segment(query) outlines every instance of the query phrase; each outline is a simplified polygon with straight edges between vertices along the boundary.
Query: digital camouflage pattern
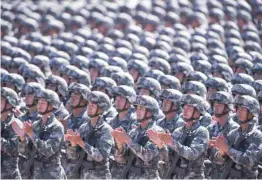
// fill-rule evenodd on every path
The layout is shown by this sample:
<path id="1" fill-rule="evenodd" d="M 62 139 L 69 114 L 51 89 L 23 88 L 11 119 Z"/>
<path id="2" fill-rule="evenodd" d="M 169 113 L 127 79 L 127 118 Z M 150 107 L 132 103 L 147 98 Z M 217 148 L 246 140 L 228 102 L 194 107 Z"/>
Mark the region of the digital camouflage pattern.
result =
<path id="1" fill-rule="evenodd" d="M 231 89 L 232 94 L 235 95 L 248 95 L 254 97 L 256 97 L 256 93 L 255 89 L 251 86 L 247 84 L 234 84 Z"/>
<path id="2" fill-rule="evenodd" d="M 14 115 L 10 114 L 8 118 L 4 121 L 2 119 L 1 124 L 1 179 L 21 179 L 21 177 L 20 172 L 18 167 L 19 143 L 19 138 L 16 134 L 12 128 L 11 123 L 16 120 L 15 119 Z M 3 94 L 0 95 L 3 96 Z"/>
<path id="3" fill-rule="evenodd" d="M 155 98 L 157 98 L 160 94 L 161 90 L 161 86 L 160 83 L 156 80 L 152 78 L 148 77 L 142 77 L 138 79 L 137 85 L 137 89 L 144 88 L 144 89 L 148 89 Z"/>
<path id="4" fill-rule="evenodd" d="M 79 130 L 81 138 L 84 140 L 85 144 L 84 150 L 86 154 L 86 157 L 85 157 L 81 167 L 80 175 L 80 179 L 109 179 L 111 178 L 111 174 L 109 168 L 109 158 L 111 150 L 114 144 L 114 141 L 112 135 L 111 136 L 112 129 L 105 121 L 102 116 L 100 117 L 95 127 L 92 127 L 90 121 L 87 122 L 82 125 Z"/>

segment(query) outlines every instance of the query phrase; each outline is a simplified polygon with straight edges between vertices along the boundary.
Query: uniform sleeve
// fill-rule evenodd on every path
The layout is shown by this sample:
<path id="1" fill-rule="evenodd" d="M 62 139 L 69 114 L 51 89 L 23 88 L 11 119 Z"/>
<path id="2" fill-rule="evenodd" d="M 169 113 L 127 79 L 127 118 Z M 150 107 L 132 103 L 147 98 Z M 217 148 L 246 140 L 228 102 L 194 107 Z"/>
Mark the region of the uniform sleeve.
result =
<path id="1" fill-rule="evenodd" d="M 234 147 L 229 148 L 228 155 L 235 163 L 240 164 L 246 167 L 251 169 L 252 167 L 258 163 L 260 158 L 261 158 L 262 144 L 261 146 L 262 141 L 260 141 L 260 145 L 254 144 L 256 143 L 251 143 L 246 151 L 244 152 L 239 151 L 233 148 Z"/>
<path id="2" fill-rule="evenodd" d="M 175 150 L 179 155 L 189 160 L 195 160 L 208 150 L 208 144 L 209 136 L 208 131 L 205 129 L 203 129 L 203 130 L 199 132 L 190 145 L 191 146 L 186 146 L 174 140 L 172 145 L 171 148 Z"/>
<path id="3" fill-rule="evenodd" d="M 18 155 L 18 151 L 19 143 L 18 136 L 14 133 L 10 132 L 10 134 L 9 138 L 7 138 L 1 137 L 1 150 L 10 155 L 11 156 L 16 156 Z"/>
<path id="4" fill-rule="evenodd" d="M 43 154 L 44 156 L 49 157 L 53 155 L 59 151 L 60 151 L 61 147 L 61 144 L 63 140 L 64 136 L 64 132 L 62 127 L 58 127 L 52 131 L 50 135 L 48 140 L 44 140 L 46 141 L 40 139 L 34 131 L 31 139 L 35 147 L 38 151 L 38 152 Z"/>
<path id="5" fill-rule="evenodd" d="M 114 144 L 114 141 L 110 130 L 106 130 L 103 134 L 100 139 L 96 140 L 97 145 L 96 147 L 92 146 L 86 142 L 85 143 L 84 149 L 87 154 L 92 157 L 95 161 L 100 162 L 107 158 L 109 158 L 111 150 Z"/>

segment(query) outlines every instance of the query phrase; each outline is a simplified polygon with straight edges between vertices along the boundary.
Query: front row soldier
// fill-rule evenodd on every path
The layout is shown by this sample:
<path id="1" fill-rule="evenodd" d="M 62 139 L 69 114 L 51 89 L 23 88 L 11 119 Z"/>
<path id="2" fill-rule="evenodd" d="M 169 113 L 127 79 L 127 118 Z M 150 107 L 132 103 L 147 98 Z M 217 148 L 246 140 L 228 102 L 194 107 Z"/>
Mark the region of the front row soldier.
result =
<path id="1" fill-rule="evenodd" d="M 210 145 L 218 149 L 219 150 L 215 156 L 216 160 L 222 164 L 224 164 L 224 167 L 221 178 L 224 179 L 228 178 L 233 179 L 238 179 L 242 178 L 247 179 L 256 179 L 258 174 L 258 167 L 259 161 L 261 157 L 262 151 L 262 132 L 258 128 L 256 124 L 257 119 L 259 114 L 259 105 L 258 101 L 254 98 L 247 95 L 237 96 L 234 101 L 236 107 L 236 111 L 240 125 L 240 127 L 231 131 L 227 137 L 222 136 L 218 136 L 217 138 L 210 140 Z"/>
<path id="2" fill-rule="evenodd" d="M 35 153 L 33 165 L 32 179 L 67 179 L 63 168 L 61 164 L 60 154 L 61 150 L 61 146 L 63 142 L 64 138 L 64 128 L 62 124 L 54 116 L 53 111 L 59 107 L 60 103 L 59 97 L 54 91 L 46 89 L 42 89 L 37 91 L 36 96 L 38 99 L 38 103 L 37 110 L 40 115 L 42 115 L 40 120 L 38 120 L 33 123 L 29 121 L 23 123 L 24 132 L 27 136 L 20 135 L 20 153 L 27 156 L 30 150 L 29 147 L 29 142 L 31 141 L 33 145 Z"/>
<path id="3" fill-rule="evenodd" d="M 231 94 L 227 92 L 223 91 L 218 91 L 214 93 L 212 93 L 209 97 L 209 102 L 211 103 L 213 114 L 214 112 L 215 123 L 211 125 L 208 127 L 210 138 L 210 139 L 215 138 L 219 136 L 222 136 L 227 137 L 229 133 L 233 130 L 238 128 L 240 126 L 235 122 L 234 122 L 232 118 L 234 107 L 233 102 L 234 100 Z M 211 167 L 205 167 L 206 175 L 206 177 L 210 177 L 209 176 L 213 179 L 217 179 L 221 178 L 223 170 L 223 164 L 217 163 L 215 159 L 215 156 L 218 151 L 216 148 L 210 147 L 209 146 L 208 153 L 208 159 L 209 159 L 211 163 Z"/>
<path id="4" fill-rule="evenodd" d="M 72 113 L 69 116 L 66 121 L 66 130 L 71 130 L 69 131 L 77 132 L 82 124 L 83 124 L 88 121 L 89 118 L 87 112 L 87 107 L 88 103 L 87 98 L 88 93 L 90 93 L 90 89 L 86 86 L 85 85 L 74 82 L 69 87 L 69 103 L 72 109 Z M 81 149 L 78 145 L 78 147 L 72 146 L 70 142 L 66 140 L 65 145 L 65 153 L 62 154 L 63 158 L 62 162 L 68 179 L 78 179 L 80 178 L 80 174 L 79 169 L 80 171 L 81 162 L 80 155 Z"/>
<path id="5" fill-rule="evenodd" d="M 68 130 L 65 136 L 66 140 L 70 141 L 72 146 L 78 147 L 79 146 L 81 147 L 80 158 L 82 158 L 82 161 L 80 169 L 80 179 L 111 179 L 111 174 L 109 168 L 109 158 L 111 150 L 114 144 L 113 136 L 111 135 L 112 129 L 105 121 L 103 114 L 106 111 L 111 107 L 111 102 L 109 98 L 105 93 L 98 91 L 93 91 L 87 94 L 88 106 L 88 115 L 91 119 L 86 122 L 79 128 L 79 132 L 73 132 L 73 130 Z"/>
<path id="6" fill-rule="evenodd" d="M 148 134 L 149 130 L 159 131 L 163 132 L 163 129 L 156 125 L 156 121 L 152 119 L 158 117 L 158 112 L 159 106 L 157 101 L 153 98 L 149 96 L 145 95 L 138 95 L 133 103 L 136 107 L 137 120 L 139 124 L 139 126 L 131 130 L 129 134 L 121 127 L 115 129 L 112 134 L 116 141 L 116 148 L 115 161 L 120 165 L 121 163 L 122 167 L 118 169 L 113 168 L 112 173 L 112 178 L 131 179 L 137 179 L 141 178 L 146 179 L 159 179 L 158 164 L 160 156 L 159 152 L 159 148 L 149 140 Z"/>
<path id="7" fill-rule="evenodd" d="M 173 179 L 171 178 L 184 179 L 190 178 L 197 179 L 204 179 L 204 161 L 206 152 L 208 148 L 208 144 L 209 138 L 208 130 L 204 127 L 200 125 L 200 121 L 201 115 L 205 114 L 209 106 L 207 102 L 201 97 L 197 95 L 191 94 L 187 94 L 182 97 L 181 101 L 183 108 L 182 117 L 185 123 L 183 127 L 180 127 L 174 130 L 172 134 L 170 132 L 166 133 L 160 133 L 152 132 L 152 135 L 150 139 L 154 141 L 154 143 L 158 144 L 158 147 L 169 146 L 169 151 L 167 161 L 166 160 L 167 167 L 163 175 L 163 179 Z"/>
<path id="8" fill-rule="evenodd" d="M 19 98 L 17 94 L 14 90 L 11 89 L 6 87 L 2 87 L 1 90 L 1 179 L 21 179 L 21 177 L 18 166 L 19 144 L 19 138 L 15 132 L 12 127 L 13 122 L 17 120 L 16 119 L 13 112 L 12 113 L 12 109 L 16 108 L 19 104 Z"/>

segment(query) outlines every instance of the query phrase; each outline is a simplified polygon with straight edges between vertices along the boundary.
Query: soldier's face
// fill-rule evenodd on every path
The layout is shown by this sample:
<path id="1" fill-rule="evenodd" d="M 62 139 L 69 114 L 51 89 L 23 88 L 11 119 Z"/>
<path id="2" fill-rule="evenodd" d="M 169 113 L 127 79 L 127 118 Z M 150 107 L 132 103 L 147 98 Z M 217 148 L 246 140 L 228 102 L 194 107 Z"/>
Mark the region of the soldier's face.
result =
<path id="1" fill-rule="evenodd" d="M 62 77 L 68 84 L 69 82 L 69 77 L 65 74 L 63 74 Z"/>
<path id="2" fill-rule="evenodd" d="M 139 77 L 139 72 L 135 69 L 133 68 L 129 70 L 129 72 L 133 78 L 135 82 L 137 81 Z"/>
<path id="3" fill-rule="evenodd" d="M 222 74 L 218 72 L 214 72 L 213 75 L 213 77 L 216 77 L 223 78 L 223 75 Z"/>
<path id="4" fill-rule="evenodd" d="M 5 98 L 1 96 L 1 113 L 4 109 L 6 104 L 6 99 Z"/>
<path id="5" fill-rule="evenodd" d="M 94 102 L 89 102 L 88 107 L 88 115 L 92 116 L 96 114 L 97 112 L 98 107 L 97 104 L 93 103 Z"/>
<path id="6" fill-rule="evenodd" d="M 254 79 L 257 80 L 261 80 L 262 78 L 262 72 L 257 72 L 255 73 L 254 74 Z"/>
<path id="7" fill-rule="evenodd" d="M 235 71 L 236 74 L 242 73 L 246 73 L 245 69 L 241 68 L 242 67 L 237 67 Z"/>
<path id="8" fill-rule="evenodd" d="M 171 110 L 171 109 L 175 107 L 171 106 L 173 105 L 173 102 L 168 100 L 164 100 L 162 104 L 162 108 L 163 112 L 167 112 Z"/>
<path id="9" fill-rule="evenodd" d="M 237 110 L 237 115 L 239 120 L 241 121 L 245 121 L 247 119 L 248 111 L 246 108 L 242 107 L 238 107 Z"/>
<path id="10" fill-rule="evenodd" d="M 181 72 L 177 72 L 176 74 L 175 72 L 175 76 L 178 80 L 179 78 L 179 80 L 182 84 L 185 77 L 185 74 Z"/>
<path id="11" fill-rule="evenodd" d="M 37 82 L 35 78 L 30 77 L 26 77 L 28 78 L 25 78 L 26 83 L 33 82 Z"/>
<path id="12" fill-rule="evenodd" d="M 124 106 L 127 106 L 128 103 L 126 98 L 120 96 L 116 96 L 115 101 L 115 108 L 121 110 L 127 107 Z"/>
<path id="13" fill-rule="evenodd" d="M 68 78 L 68 86 L 70 86 L 73 82 L 77 82 L 77 79 L 73 78 Z"/>
<path id="14" fill-rule="evenodd" d="M 77 106 L 80 102 L 81 98 L 81 94 L 77 93 L 72 93 L 70 97 L 70 103 L 73 107 Z"/>
<path id="15" fill-rule="evenodd" d="M 144 119 L 146 117 L 146 113 L 147 111 L 145 107 L 141 106 L 137 106 L 136 109 L 136 111 L 137 119 L 140 120 Z"/>
<path id="16" fill-rule="evenodd" d="M 191 105 L 188 105 L 188 104 L 184 106 L 183 110 L 183 114 L 182 114 L 184 119 L 189 119 L 193 117 L 194 109 L 195 108 Z"/>
<path id="17" fill-rule="evenodd" d="M 223 113 L 225 108 L 225 104 L 215 102 L 213 105 L 214 114 L 222 114 Z"/>
<path id="18" fill-rule="evenodd" d="M 94 68 L 89 68 L 89 70 L 91 78 L 92 83 L 96 78 L 97 77 L 99 76 L 99 72 L 98 69 Z"/>
<path id="19" fill-rule="evenodd" d="M 146 95 L 150 96 L 150 91 L 148 89 L 142 88 L 139 90 L 139 95 Z"/>
<path id="20" fill-rule="evenodd" d="M 213 88 L 208 88 L 207 95 L 207 99 L 209 99 L 212 93 L 218 92 L 217 91 L 217 89 Z"/>
<path id="21" fill-rule="evenodd" d="M 57 88 L 55 84 L 48 83 L 50 84 L 47 84 L 46 88 L 52 90 L 56 92 L 56 88 Z"/>
<path id="22" fill-rule="evenodd" d="M 34 101 L 34 94 L 25 94 L 25 101 L 26 105 L 32 105 Z"/>
<path id="23" fill-rule="evenodd" d="M 44 99 L 41 99 L 41 97 L 38 101 L 37 109 L 39 113 L 43 113 L 47 110 L 48 106 L 48 102 Z"/>

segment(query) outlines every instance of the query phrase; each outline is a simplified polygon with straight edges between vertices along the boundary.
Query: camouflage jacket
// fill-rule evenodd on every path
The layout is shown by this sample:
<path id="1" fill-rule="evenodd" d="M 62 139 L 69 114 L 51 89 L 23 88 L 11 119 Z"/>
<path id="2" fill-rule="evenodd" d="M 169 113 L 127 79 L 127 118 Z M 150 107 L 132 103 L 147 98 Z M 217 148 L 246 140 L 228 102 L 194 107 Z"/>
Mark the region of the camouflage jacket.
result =
<path id="1" fill-rule="evenodd" d="M 262 154 L 262 133 L 257 127 L 255 124 L 250 123 L 250 124 L 249 128 L 247 132 L 242 132 L 240 127 L 231 131 L 228 135 L 228 136 L 227 140 L 230 147 L 227 156 L 222 156 L 218 151 L 215 157 L 217 162 L 224 163 L 226 168 L 226 164 L 225 161 L 231 159 L 233 160 L 235 164 L 235 168 L 233 169 L 236 169 L 241 172 L 241 178 L 255 178 L 256 176 L 258 164 Z M 245 140 L 241 141 L 239 148 L 234 146 L 242 135 L 243 135 Z"/>
<path id="2" fill-rule="evenodd" d="M 233 121 L 231 117 L 230 116 L 226 123 L 223 127 L 217 122 L 209 126 L 208 127 L 210 139 L 214 137 L 221 136 L 227 137 L 230 131 L 231 132 L 233 130 L 238 128 L 240 126 L 235 122 Z M 213 170 L 211 173 L 213 177 L 217 177 L 217 179 L 219 175 L 222 171 L 223 166 L 220 165 L 219 162 L 217 164 L 215 157 L 215 156 L 218 151 L 216 148 L 209 147 L 211 148 L 208 149 L 208 153 L 207 155 L 210 160 L 212 163 Z"/>
<path id="3" fill-rule="evenodd" d="M 166 131 L 167 130 L 171 133 L 176 129 L 179 127 L 185 126 L 184 125 L 184 120 L 180 117 L 182 116 L 178 115 L 177 116 L 172 119 L 173 120 L 168 120 L 164 119 L 157 122 L 157 125 L 161 127 Z"/>
<path id="4" fill-rule="evenodd" d="M 173 139 L 173 143 L 170 147 L 180 156 L 180 160 L 181 160 L 179 164 L 177 164 L 178 167 L 186 169 L 186 174 L 184 174 L 184 177 L 179 177 L 182 178 L 204 178 L 204 161 L 205 157 L 208 147 L 209 135 L 208 131 L 205 127 L 201 126 L 199 121 L 198 121 L 194 123 L 190 129 L 186 129 L 185 126 L 178 128 L 174 131 L 172 135 Z M 187 137 L 185 141 L 186 142 L 182 142 L 185 136 Z"/>
<path id="5" fill-rule="evenodd" d="M 33 123 L 32 127 L 33 131 L 32 138 L 30 139 L 33 144 L 33 146 L 36 150 L 35 160 L 41 163 L 48 164 L 54 163 L 56 164 L 61 161 L 60 160 L 60 156 L 61 146 L 63 142 L 64 138 L 64 128 L 60 122 L 55 118 L 54 114 L 51 114 L 49 118 L 47 120 L 46 124 L 42 125 L 42 119 L 39 120 Z M 20 152 L 26 155 L 31 154 L 29 153 L 31 150 L 29 144 L 29 138 L 26 138 L 26 140 L 20 143 Z"/>
<path id="6" fill-rule="evenodd" d="M 205 127 L 208 127 L 211 123 L 212 122 L 212 118 L 210 114 L 208 113 L 207 112 L 204 116 L 203 115 L 201 119 L 200 117 L 200 124 Z"/>
<path id="7" fill-rule="evenodd" d="M 135 167 L 141 167 L 157 170 L 160 157 L 160 152 L 157 146 L 150 141 L 146 134 L 147 130 L 151 129 L 162 132 L 164 131 L 162 128 L 157 125 L 155 121 L 149 123 L 148 127 L 144 129 L 139 125 L 139 126 L 131 130 L 129 134 L 132 140 L 132 141 L 129 145 L 125 146 L 121 149 L 117 150 L 115 154 L 115 158 L 118 162 L 122 163 L 126 163 L 126 161 L 130 154 L 130 152 L 134 154 L 136 156 L 134 164 Z"/>
<path id="8" fill-rule="evenodd" d="M 69 116 L 69 113 L 65 107 L 63 103 L 61 103 L 59 108 L 53 112 L 57 120 L 58 118 L 59 122 L 61 120 L 63 120 Z"/>
<path id="9" fill-rule="evenodd" d="M 112 128 L 105 121 L 102 115 L 98 120 L 96 126 L 94 127 L 91 126 L 91 121 L 89 121 L 85 123 L 81 126 L 79 130 L 81 138 L 84 140 L 85 144 L 84 149 L 82 149 L 86 152 L 86 156 L 87 156 L 84 160 L 83 164 L 83 168 L 87 168 L 85 166 L 85 162 L 87 162 L 91 163 L 93 167 L 89 167 L 98 171 L 102 169 L 107 169 L 109 172 L 109 158 L 111 150 L 114 144 L 114 141 L 112 135 L 111 136 Z"/>
<path id="10" fill-rule="evenodd" d="M 110 107 L 108 111 L 104 112 L 103 117 L 105 121 L 105 122 L 109 123 L 116 117 L 118 113 L 114 107 L 112 107 L 114 106 Z"/>
<path id="11" fill-rule="evenodd" d="M 133 124 L 137 122 L 136 119 L 136 117 L 135 108 L 131 107 L 128 111 L 127 115 L 122 119 L 120 121 L 119 116 L 118 114 L 112 121 L 109 122 L 109 123 L 113 129 L 114 129 L 121 126 L 122 127 L 126 130 L 125 131 L 129 133 L 130 129 L 131 131 L 132 125 Z"/>
<path id="12" fill-rule="evenodd" d="M 20 120 L 24 122 L 25 121 L 31 121 L 32 123 L 36 121 L 41 119 L 41 115 L 36 111 L 32 112 L 31 114 L 28 112 L 27 112 L 19 118 Z"/>
<path id="13" fill-rule="evenodd" d="M 67 121 L 66 124 L 66 128 L 68 129 L 72 129 L 74 131 L 79 129 L 81 125 L 89 119 L 88 115 L 87 114 L 87 110 L 86 108 L 77 116 L 79 117 L 74 117 L 73 114 L 70 114 L 66 121 Z"/>
<path id="14" fill-rule="evenodd" d="M 2 165 L 1 167 L 10 165 L 10 168 L 14 168 L 17 164 L 18 157 L 19 151 L 18 152 L 19 146 L 19 138 L 14 131 L 11 125 L 11 124 L 15 119 L 14 114 L 10 115 L 9 116 L 5 121 L 1 121 L 1 161 Z"/>

